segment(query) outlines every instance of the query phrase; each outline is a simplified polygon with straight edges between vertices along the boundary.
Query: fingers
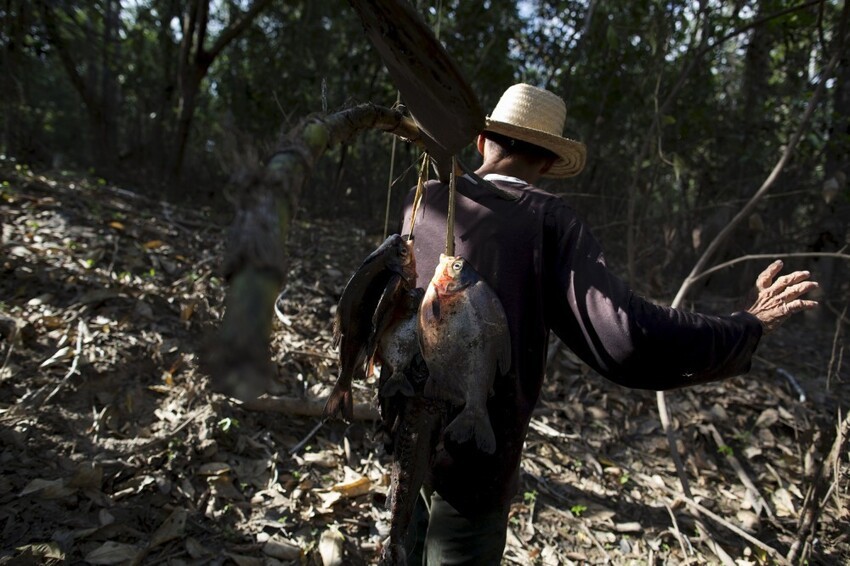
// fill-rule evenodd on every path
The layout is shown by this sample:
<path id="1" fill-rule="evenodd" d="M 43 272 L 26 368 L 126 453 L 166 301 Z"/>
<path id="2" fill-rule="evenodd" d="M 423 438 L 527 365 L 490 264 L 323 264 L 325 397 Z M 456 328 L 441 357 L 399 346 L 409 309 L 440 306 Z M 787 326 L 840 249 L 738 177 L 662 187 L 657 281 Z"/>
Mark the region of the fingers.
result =
<path id="1" fill-rule="evenodd" d="M 776 278 L 783 266 L 783 261 L 777 260 L 771 264 L 758 276 L 756 284 L 758 292 L 758 296 L 754 304 L 748 311 L 761 321 L 766 332 L 771 332 L 790 316 L 797 312 L 813 309 L 818 306 L 817 301 L 800 298 L 818 288 L 818 283 L 808 279 L 812 274 L 808 271 L 796 271 Z"/>
<path id="2" fill-rule="evenodd" d="M 789 308 L 791 308 L 793 312 L 797 312 L 814 309 L 818 306 L 818 302 L 813 300 L 797 300 L 789 303 Z"/>
<path id="3" fill-rule="evenodd" d="M 762 290 L 770 287 L 774 278 L 781 270 L 784 264 L 781 260 L 777 260 L 769 265 L 757 278 L 756 285 L 757 289 Z"/>
<path id="4" fill-rule="evenodd" d="M 804 281 L 799 283 L 788 286 L 777 297 L 788 302 L 789 302 L 802 296 L 820 287 L 817 282 L 809 281 Z M 775 285 L 779 286 L 779 280 Z"/>
<path id="5" fill-rule="evenodd" d="M 785 288 L 807 280 L 811 275 L 809 271 L 796 271 L 778 278 L 773 284 L 774 287 L 781 288 Z"/>

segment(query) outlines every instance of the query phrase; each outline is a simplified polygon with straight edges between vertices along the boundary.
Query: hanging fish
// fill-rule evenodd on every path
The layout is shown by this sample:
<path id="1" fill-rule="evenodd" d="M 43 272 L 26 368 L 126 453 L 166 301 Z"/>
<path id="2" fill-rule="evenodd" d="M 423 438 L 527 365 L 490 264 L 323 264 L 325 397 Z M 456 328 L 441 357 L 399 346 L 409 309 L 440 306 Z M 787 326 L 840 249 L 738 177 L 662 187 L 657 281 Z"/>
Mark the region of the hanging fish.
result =
<path id="1" fill-rule="evenodd" d="M 478 448 L 487 453 L 495 452 L 496 443 L 486 404 L 497 373 L 504 376 L 511 366 L 511 346 L 507 319 L 503 308 L 496 294 L 467 261 L 461 257 L 442 255 L 423 299 L 418 318 L 418 335 L 422 354 L 430 373 L 424 392 L 426 398 L 443 399 L 456 407 L 463 406 L 462 410 L 445 429 L 445 435 L 458 443 L 474 439 Z"/>
<path id="2" fill-rule="evenodd" d="M 414 395 L 413 386 L 405 377 L 405 370 L 411 363 L 414 357 L 420 350 L 416 331 L 418 311 L 425 292 L 422 288 L 408 289 L 402 280 L 399 284 L 387 286 L 373 317 L 373 343 L 374 360 L 381 364 L 380 396 L 391 397 L 400 393 L 408 397 Z"/>
<path id="3" fill-rule="evenodd" d="M 369 359 L 374 352 L 376 340 L 375 336 L 374 317 L 382 297 L 410 289 L 415 287 L 416 277 L 415 262 L 412 250 L 412 243 L 405 242 L 399 234 L 393 234 L 369 255 L 346 284 L 339 301 L 333 328 L 334 345 L 339 347 L 340 373 L 332 392 L 327 401 L 323 413 L 326 418 L 340 414 L 347 420 L 353 419 L 353 402 L 351 387 L 353 378 L 365 378 Z"/>
<path id="4" fill-rule="evenodd" d="M 374 334 L 374 344 L 369 351 L 375 352 L 371 360 L 380 364 L 378 396 L 383 432 L 393 439 L 399 413 L 407 398 L 412 397 L 415 393 L 414 388 L 417 384 L 420 394 L 427 378 L 427 372 L 421 359 L 416 329 L 419 306 L 425 291 L 421 288 L 407 289 L 402 285 L 388 286 L 378 305 L 373 318 Z M 387 452 L 393 452 L 394 439 L 386 443 Z M 418 356 L 418 364 L 413 363 Z"/>
<path id="5" fill-rule="evenodd" d="M 394 448 L 391 472 L 391 483 L 388 493 L 387 504 L 391 513 L 389 537 L 383 548 L 380 566 L 394 566 L 406 564 L 405 542 L 416 502 L 428 471 L 432 455 L 439 438 L 439 433 L 445 411 L 443 401 L 428 399 L 423 396 L 420 385 L 419 392 L 412 397 L 405 397 L 400 405 L 400 411 L 397 428 L 394 432 Z"/>

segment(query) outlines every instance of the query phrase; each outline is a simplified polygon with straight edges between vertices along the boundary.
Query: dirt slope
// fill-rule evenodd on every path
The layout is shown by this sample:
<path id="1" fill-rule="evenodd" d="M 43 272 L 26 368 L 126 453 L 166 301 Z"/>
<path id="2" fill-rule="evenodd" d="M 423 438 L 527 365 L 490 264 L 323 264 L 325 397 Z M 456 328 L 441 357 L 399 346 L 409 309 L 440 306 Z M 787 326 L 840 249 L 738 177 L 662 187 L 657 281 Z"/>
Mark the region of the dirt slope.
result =
<path id="1" fill-rule="evenodd" d="M 384 506 L 390 464 L 371 421 L 318 423 L 320 418 L 247 408 L 211 392 L 196 356 L 222 313 L 223 284 L 218 275 L 226 216 L 163 204 L 76 174 L 40 176 L 5 160 L 0 167 L 0 563 L 185 564 L 320 564 L 336 551 L 344 564 L 374 564 L 389 518 Z M 528 438 L 522 489 L 513 508 L 505 564 L 673 564 L 718 562 L 695 534 L 694 516 L 678 498 L 679 485 L 651 392 L 626 390 L 602 380 L 565 350 L 555 348 L 548 384 Z M 837 356 L 848 340 L 831 328 L 812 326 L 801 319 L 765 341 L 750 375 L 668 395 L 694 499 L 717 516 L 784 555 L 797 538 L 797 523 L 814 473 L 826 458 L 839 416 L 847 411 L 850 372 Z M 299 412 L 318 407 L 335 379 L 336 365 L 330 338 L 332 311 L 346 279 L 381 237 L 359 233 L 348 224 L 300 223 L 292 241 L 293 267 L 285 299 L 280 301 L 272 355 L 280 372 L 269 393 L 295 400 Z M 846 441 L 830 477 L 810 563 L 843 564 L 850 562 L 849 468 Z M 766 564 L 766 551 L 712 519 L 705 519 L 715 538 L 739 564 Z M 358 401 L 369 403 L 375 394 L 372 381 L 355 390 Z M 805 401 L 776 367 L 794 375 L 805 393 Z"/>

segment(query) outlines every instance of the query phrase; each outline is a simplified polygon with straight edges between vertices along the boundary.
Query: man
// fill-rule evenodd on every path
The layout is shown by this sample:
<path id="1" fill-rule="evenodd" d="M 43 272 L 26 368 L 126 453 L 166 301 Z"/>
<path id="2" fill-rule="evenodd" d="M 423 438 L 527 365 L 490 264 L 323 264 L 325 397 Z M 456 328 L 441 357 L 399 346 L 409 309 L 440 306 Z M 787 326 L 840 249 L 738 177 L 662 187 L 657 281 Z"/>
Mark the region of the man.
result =
<path id="1" fill-rule="evenodd" d="M 564 101 L 551 92 L 521 83 L 507 89 L 476 142 L 484 161 L 474 176 L 462 176 L 457 183 L 455 230 L 456 254 L 470 262 L 497 294 L 506 312 L 512 344 L 512 367 L 507 376 L 497 377 L 488 408 L 497 442 L 496 454 L 484 454 L 473 443 L 455 444 L 446 439 L 438 446 L 428 483 L 430 517 L 424 542 L 426 564 L 498 564 L 504 548 L 510 501 L 517 491 L 522 447 L 531 415 L 541 391 L 550 329 L 584 361 L 605 377 L 626 387 L 661 390 L 692 385 L 746 373 L 760 338 L 794 312 L 815 307 L 816 302 L 800 298 L 817 286 L 804 271 L 776 278 L 783 264 L 776 262 L 757 278 L 758 298 L 750 309 L 721 318 L 657 306 L 634 294 L 605 264 L 601 248 L 588 229 L 562 199 L 532 186 L 542 177 L 568 177 L 579 173 L 585 164 L 584 144 L 562 137 L 566 113 Z M 414 227 L 414 250 L 421 282 L 429 281 L 445 245 L 448 186 L 434 182 L 427 184 Z M 410 230 L 412 195 L 406 203 L 403 234 Z M 421 527 L 411 538 L 409 546 L 424 533 Z"/>

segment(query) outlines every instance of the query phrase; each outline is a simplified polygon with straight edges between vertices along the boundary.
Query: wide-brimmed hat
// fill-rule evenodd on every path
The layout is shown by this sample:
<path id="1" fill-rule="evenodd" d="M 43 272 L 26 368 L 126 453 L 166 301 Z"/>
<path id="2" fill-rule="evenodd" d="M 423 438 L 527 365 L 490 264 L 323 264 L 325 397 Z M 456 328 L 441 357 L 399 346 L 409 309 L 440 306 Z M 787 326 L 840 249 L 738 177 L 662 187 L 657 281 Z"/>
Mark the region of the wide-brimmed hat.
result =
<path id="1" fill-rule="evenodd" d="M 566 105 L 560 97 L 547 90 L 521 83 L 513 85 L 506 90 L 491 114 L 487 117 L 484 131 L 489 131 L 532 144 L 546 149 L 557 155 L 558 159 L 544 176 L 558 178 L 570 177 L 579 173 L 584 167 L 586 156 L 586 149 L 583 143 L 562 136 L 566 118 Z"/>

